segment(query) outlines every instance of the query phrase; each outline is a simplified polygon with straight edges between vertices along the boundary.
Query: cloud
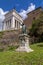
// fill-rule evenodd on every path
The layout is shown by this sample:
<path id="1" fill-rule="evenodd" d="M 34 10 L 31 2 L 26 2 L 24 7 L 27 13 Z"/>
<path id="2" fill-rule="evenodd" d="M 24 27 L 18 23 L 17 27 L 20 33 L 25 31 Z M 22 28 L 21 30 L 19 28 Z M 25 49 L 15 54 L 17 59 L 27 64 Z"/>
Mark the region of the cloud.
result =
<path id="1" fill-rule="evenodd" d="M 27 11 L 23 10 L 19 13 L 23 19 L 27 18 Z"/>
<path id="2" fill-rule="evenodd" d="M 8 11 L 4 12 L 2 8 L 0 8 L 0 30 L 2 30 L 2 23 L 5 18 L 5 16 L 4 16 L 7 12 Z"/>
<path id="3" fill-rule="evenodd" d="M 34 10 L 35 9 L 35 5 L 32 3 L 31 3 L 27 10 L 24 10 L 22 9 L 19 14 L 22 16 L 23 20 L 27 18 L 28 17 L 27 14 L 28 13 Z"/>

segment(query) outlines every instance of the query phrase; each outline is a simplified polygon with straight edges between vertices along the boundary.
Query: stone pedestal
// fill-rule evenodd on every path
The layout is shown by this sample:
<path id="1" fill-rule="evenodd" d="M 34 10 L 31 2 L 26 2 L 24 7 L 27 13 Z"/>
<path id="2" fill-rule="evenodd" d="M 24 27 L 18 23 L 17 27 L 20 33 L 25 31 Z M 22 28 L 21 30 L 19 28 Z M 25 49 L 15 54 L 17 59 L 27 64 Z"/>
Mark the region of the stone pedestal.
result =
<path id="1" fill-rule="evenodd" d="M 20 42 L 20 46 L 16 49 L 16 51 L 23 52 L 32 52 L 33 51 L 29 46 L 29 38 L 27 34 L 20 34 L 19 37 Z"/>

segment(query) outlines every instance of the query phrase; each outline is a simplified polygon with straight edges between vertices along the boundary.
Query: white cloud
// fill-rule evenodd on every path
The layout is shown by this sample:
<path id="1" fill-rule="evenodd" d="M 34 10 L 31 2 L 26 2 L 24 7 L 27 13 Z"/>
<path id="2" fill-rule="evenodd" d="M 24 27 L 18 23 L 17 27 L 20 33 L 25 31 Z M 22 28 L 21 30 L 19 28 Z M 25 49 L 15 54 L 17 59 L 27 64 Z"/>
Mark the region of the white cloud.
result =
<path id="1" fill-rule="evenodd" d="M 35 5 L 32 3 L 31 3 L 27 10 L 21 10 L 19 14 L 22 16 L 23 20 L 27 18 L 28 17 L 27 14 L 28 13 L 34 10 L 35 9 Z"/>
<path id="2" fill-rule="evenodd" d="M 4 16 L 7 12 L 8 11 L 4 12 L 2 8 L 0 8 L 0 30 L 2 30 L 2 23 L 5 18 L 5 16 Z"/>
<path id="3" fill-rule="evenodd" d="M 27 18 L 27 11 L 23 10 L 19 13 L 23 19 Z"/>

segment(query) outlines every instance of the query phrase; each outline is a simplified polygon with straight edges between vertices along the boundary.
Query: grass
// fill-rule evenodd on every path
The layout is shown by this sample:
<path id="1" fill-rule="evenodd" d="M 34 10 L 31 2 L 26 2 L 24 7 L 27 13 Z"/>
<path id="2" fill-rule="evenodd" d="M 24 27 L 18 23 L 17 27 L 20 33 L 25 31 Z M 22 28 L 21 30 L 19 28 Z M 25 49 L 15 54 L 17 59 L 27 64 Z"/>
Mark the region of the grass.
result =
<path id="1" fill-rule="evenodd" d="M 0 65 L 43 65 L 43 43 L 36 43 L 38 44 L 33 44 L 29 46 L 35 51 L 29 53 L 23 52 L 17 52 L 13 50 L 6 51 L 2 52 L 0 52 Z"/>

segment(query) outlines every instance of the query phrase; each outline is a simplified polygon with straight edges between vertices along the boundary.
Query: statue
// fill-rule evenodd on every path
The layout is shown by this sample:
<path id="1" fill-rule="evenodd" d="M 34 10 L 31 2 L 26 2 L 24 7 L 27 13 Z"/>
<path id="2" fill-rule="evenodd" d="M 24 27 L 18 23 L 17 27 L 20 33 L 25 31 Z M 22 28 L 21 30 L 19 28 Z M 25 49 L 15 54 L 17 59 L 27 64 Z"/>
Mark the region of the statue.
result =
<path id="1" fill-rule="evenodd" d="M 27 33 L 26 27 L 23 23 L 21 24 L 22 28 L 22 32 L 23 33 L 19 34 L 19 41 L 20 45 L 19 46 L 16 50 L 16 51 L 23 52 L 32 52 L 33 51 L 29 46 L 29 37 Z"/>
<path id="2" fill-rule="evenodd" d="M 22 22 L 22 33 L 26 33 L 26 24 L 25 26 Z"/>

